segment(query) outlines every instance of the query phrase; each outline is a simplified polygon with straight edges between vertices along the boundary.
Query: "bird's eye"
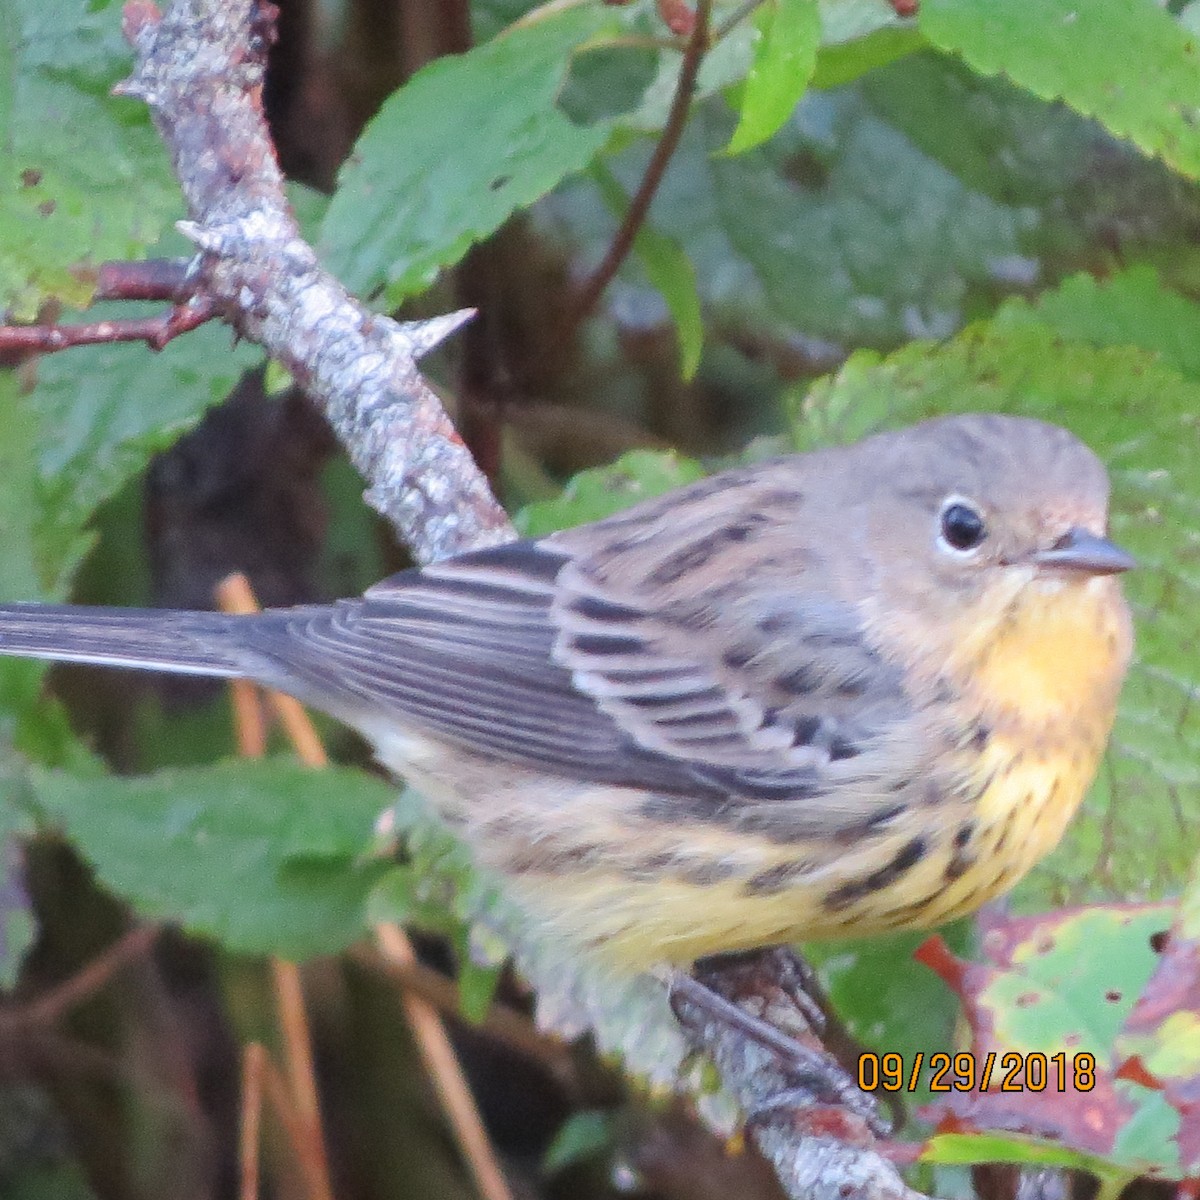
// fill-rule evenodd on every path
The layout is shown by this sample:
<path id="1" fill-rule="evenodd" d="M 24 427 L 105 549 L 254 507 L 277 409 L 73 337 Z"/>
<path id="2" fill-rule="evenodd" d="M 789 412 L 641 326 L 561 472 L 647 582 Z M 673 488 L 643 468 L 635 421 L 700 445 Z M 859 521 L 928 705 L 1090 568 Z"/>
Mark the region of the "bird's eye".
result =
<path id="1" fill-rule="evenodd" d="M 966 502 L 955 500 L 948 503 L 942 510 L 940 522 L 942 540 L 952 549 L 959 552 L 968 552 L 979 546 L 985 538 L 987 532 L 985 523 L 981 515 Z"/>

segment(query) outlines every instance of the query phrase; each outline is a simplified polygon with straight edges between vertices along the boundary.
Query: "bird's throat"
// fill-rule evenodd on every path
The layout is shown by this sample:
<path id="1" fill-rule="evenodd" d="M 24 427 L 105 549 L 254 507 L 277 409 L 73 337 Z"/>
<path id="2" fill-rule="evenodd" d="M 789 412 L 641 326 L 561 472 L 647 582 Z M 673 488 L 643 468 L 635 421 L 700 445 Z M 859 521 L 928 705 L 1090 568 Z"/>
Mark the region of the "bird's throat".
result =
<path id="1" fill-rule="evenodd" d="M 966 661 L 951 662 L 949 671 L 962 691 L 972 693 L 982 709 L 1001 721 L 1017 721 L 1026 726 L 1071 724 L 1090 740 L 1099 725 L 1099 742 L 1103 742 L 1114 713 L 1119 687 L 1129 661 L 1132 640 L 1129 613 L 1114 580 L 1097 578 L 1058 586 L 1030 585 L 1006 608 L 986 642 L 967 648 Z"/>

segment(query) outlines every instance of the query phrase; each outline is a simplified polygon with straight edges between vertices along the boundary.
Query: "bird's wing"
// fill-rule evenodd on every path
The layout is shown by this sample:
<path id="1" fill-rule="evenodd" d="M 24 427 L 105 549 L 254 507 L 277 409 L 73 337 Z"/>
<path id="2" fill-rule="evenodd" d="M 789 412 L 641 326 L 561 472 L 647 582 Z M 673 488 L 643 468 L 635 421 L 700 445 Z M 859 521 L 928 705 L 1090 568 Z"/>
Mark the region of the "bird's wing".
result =
<path id="1" fill-rule="evenodd" d="M 397 717 L 473 751 L 567 776 L 727 801 L 810 798 L 852 779 L 864 803 L 886 790 L 882 769 L 904 769 L 900 755 L 879 753 L 909 709 L 896 672 L 867 645 L 854 609 L 828 595 L 807 595 L 801 572 L 787 591 L 733 587 L 728 611 L 722 610 L 722 587 L 699 587 L 700 596 L 657 591 L 651 578 L 626 572 L 619 550 L 598 556 L 566 537 L 514 543 L 397 576 L 371 589 L 364 598 L 333 607 L 277 611 L 255 634 L 255 653 L 270 658 L 302 698 L 341 696 L 348 709 L 391 710 Z M 660 585 L 684 563 L 687 547 L 657 558 Z"/>
<path id="2" fill-rule="evenodd" d="M 840 811 L 847 823 L 869 819 L 921 776 L 920 738 L 904 734 L 914 715 L 897 670 L 870 647 L 851 597 L 862 592 L 852 553 L 842 543 L 836 567 L 785 535 L 805 499 L 785 493 L 758 469 L 740 479 L 716 477 L 615 518 L 539 541 L 517 542 L 394 576 L 357 600 L 253 615 L 21 606 L 0 606 L 0 652 L 205 674 L 248 675 L 369 730 L 386 717 L 471 751 L 569 777 L 642 789 L 714 812 L 781 812 L 779 801 L 823 800 L 787 817 L 789 834 L 810 818 L 826 831 Z"/>

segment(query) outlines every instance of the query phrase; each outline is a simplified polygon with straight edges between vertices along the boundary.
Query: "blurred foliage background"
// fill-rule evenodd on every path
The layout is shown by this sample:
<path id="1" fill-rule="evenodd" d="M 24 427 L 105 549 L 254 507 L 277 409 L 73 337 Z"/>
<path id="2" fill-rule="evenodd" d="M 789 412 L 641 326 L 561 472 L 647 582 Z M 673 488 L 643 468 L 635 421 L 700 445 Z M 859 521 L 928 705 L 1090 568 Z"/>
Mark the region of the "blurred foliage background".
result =
<path id="1" fill-rule="evenodd" d="M 438 0 L 283 0 L 265 102 L 299 218 L 329 269 L 377 308 L 414 318 L 470 306 L 477 318 L 425 367 L 522 530 L 532 534 L 590 519 L 734 460 L 826 444 L 935 413 L 981 408 L 1033 414 L 1070 426 L 1107 460 L 1114 476 L 1114 534 L 1143 564 L 1130 583 L 1140 646 L 1106 768 L 1061 849 L 1016 892 L 1017 912 L 1084 903 L 1091 915 L 1180 893 L 1200 840 L 1200 187 L 1200 5 L 1139 0 L 782 0 L 714 5 L 691 106 L 672 105 L 696 13 L 681 4 Z M 468 1196 L 475 1193 L 407 1024 L 405 994 L 367 941 L 378 920 L 416 919 L 423 986 L 436 999 L 430 970 L 459 974 L 446 1019 L 514 1196 L 777 1196 L 775 1181 L 753 1154 L 729 1157 L 688 1108 L 623 1077 L 618 1061 L 653 1076 L 658 1050 L 635 997 L 609 1001 L 603 1053 L 536 1033 L 528 987 L 500 968 L 490 887 L 403 802 L 404 851 L 372 852 L 374 818 L 394 797 L 353 737 L 322 723 L 334 768 L 299 768 L 277 730 L 264 762 L 237 761 L 229 698 L 217 686 L 0 661 L 0 1195 L 7 1200 L 200 1200 L 238 1194 L 243 1047 L 286 1051 L 270 955 L 302 961 L 333 1194 L 345 1200 Z M 0 382 L 0 592 L 5 598 L 207 607 L 225 575 L 243 570 L 264 605 L 349 595 L 406 563 L 316 411 L 249 347 L 211 325 L 153 355 L 140 346 L 103 346 L 8 363 Z M 11 320 L 49 320 L 87 304 L 101 261 L 188 253 L 171 224 L 183 215 L 164 153 L 141 105 L 109 94 L 131 63 L 115 2 L 4 0 L 0 5 L 0 292 Z M 851 1033 L 878 1052 L 957 1049 L 955 995 L 912 957 L 913 937 L 817 949 L 823 981 Z M 1143 923 L 1096 921 L 1046 986 L 1066 998 L 1020 1044 L 1055 1046 L 1084 1028 L 1114 1066 L 1113 1031 L 1152 969 Z M 1078 1158 L 1117 1190 L 1133 1177 L 1200 1175 L 1196 1113 L 1126 1081 L 1103 1154 Z M 323 1194 L 268 1103 L 261 1149 L 264 1196 Z M 664 139 L 673 147 L 665 176 L 618 270 L 612 248 Z M 953 1195 L 973 1186 L 962 1169 L 923 1165 L 914 1182 Z M 531 961 L 531 977 L 546 990 L 569 964 Z M 1014 1177 L 975 1174 L 981 1194 L 1010 1195 Z M 990 1002 L 1001 1025 L 1033 983 Z M 127 304 L 69 319 L 131 314 Z M 994 1156 L 979 1143 L 956 1161 Z"/>

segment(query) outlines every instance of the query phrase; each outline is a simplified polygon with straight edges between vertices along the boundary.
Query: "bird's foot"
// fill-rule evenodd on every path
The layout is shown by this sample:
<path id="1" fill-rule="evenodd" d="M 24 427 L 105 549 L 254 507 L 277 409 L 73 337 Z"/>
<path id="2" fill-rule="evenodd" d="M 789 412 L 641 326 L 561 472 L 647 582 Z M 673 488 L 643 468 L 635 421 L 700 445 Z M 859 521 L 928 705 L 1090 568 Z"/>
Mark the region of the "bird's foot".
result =
<path id="1" fill-rule="evenodd" d="M 811 967 L 792 951 L 778 947 L 772 950 L 707 958 L 696 964 L 694 976 L 677 971 L 670 979 L 670 1002 L 679 1021 L 711 1052 L 714 1040 L 711 1025 L 733 1031 L 771 1054 L 777 1078 L 764 1094 L 745 1106 L 748 1130 L 786 1120 L 832 1133 L 835 1127 L 845 1135 L 860 1127 L 864 1137 L 884 1137 L 890 1132 L 890 1124 L 880 1113 L 873 1097 L 860 1089 L 820 1040 L 829 1025 L 819 999 L 820 991 Z"/>

